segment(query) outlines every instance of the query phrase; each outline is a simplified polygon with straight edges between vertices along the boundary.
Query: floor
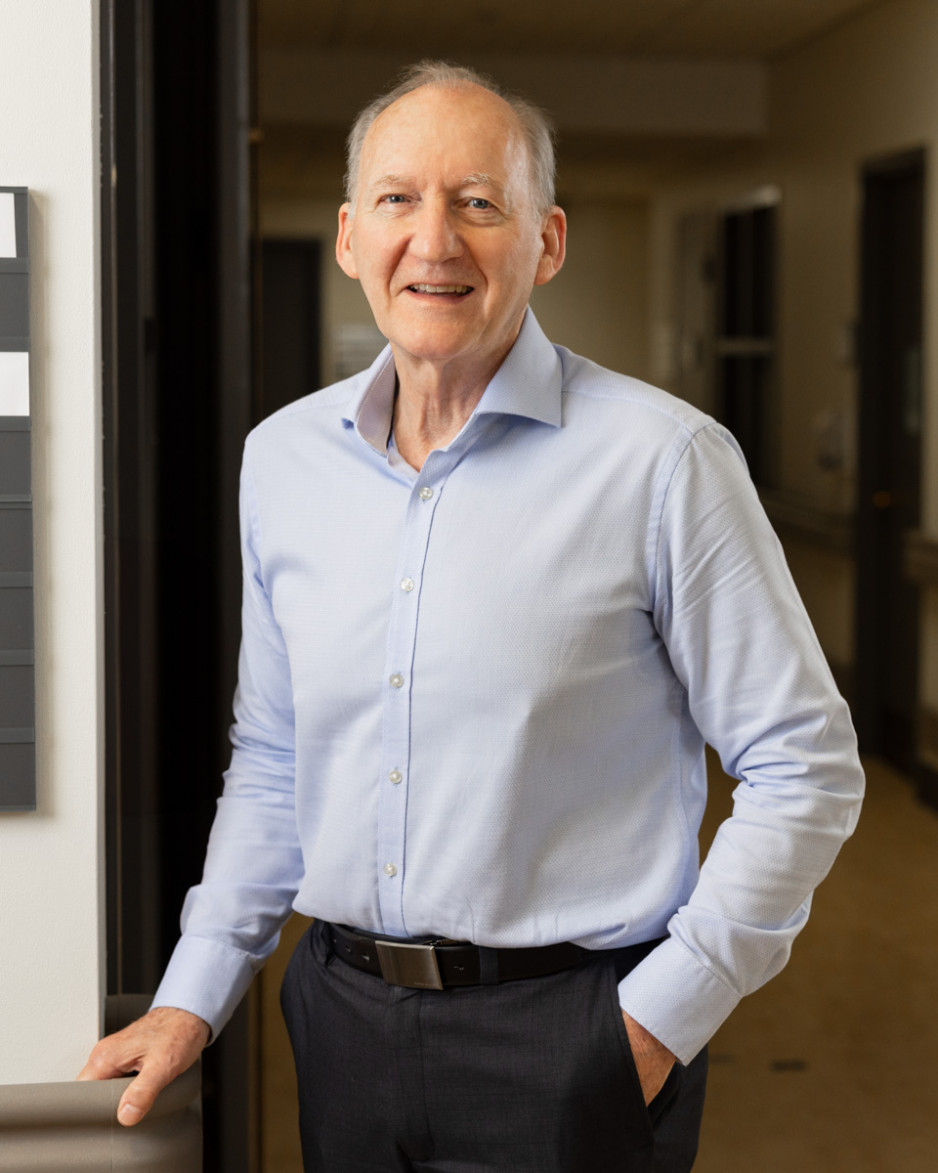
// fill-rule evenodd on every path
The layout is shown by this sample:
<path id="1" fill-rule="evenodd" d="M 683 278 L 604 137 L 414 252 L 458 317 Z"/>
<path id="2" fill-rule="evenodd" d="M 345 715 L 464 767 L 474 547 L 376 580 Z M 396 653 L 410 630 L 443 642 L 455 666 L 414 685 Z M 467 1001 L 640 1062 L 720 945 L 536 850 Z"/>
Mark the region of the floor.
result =
<path id="1" fill-rule="evenodd" d="M 938 1166 L 938 1091 L 932 1069 L 938 1038 L 938 814 L 917 802 L 909 782 L 876 760 L 868 760 L 868 798 L 859 827 L 817 895 L 813 915 L 786 970 L 767 987 L 744 1002 L 714 1039 L 708 1105 L 695 1173 L 933 1173 Z M 264 1014 L 264 1173 L 302 1173 L 295 1125 L 296 1097 L 288 1046 L 276 1005 L 280 973 L 303 926 L 296 917 L 262 979 Z M 729 786 L 714 770 L 713 797 L 701 841 L 706 843 L 729 808 Z"/>

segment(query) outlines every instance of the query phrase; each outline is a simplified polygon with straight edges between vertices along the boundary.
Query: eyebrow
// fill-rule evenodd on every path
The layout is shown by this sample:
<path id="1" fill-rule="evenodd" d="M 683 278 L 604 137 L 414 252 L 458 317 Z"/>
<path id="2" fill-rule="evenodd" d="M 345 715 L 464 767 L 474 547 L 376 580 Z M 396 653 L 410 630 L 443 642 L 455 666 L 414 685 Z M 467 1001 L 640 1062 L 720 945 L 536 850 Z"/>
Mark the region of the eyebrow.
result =
<path id="1" fill-rule="evenodd" d="M 411 185 L 416 182 L 415 176 L 390 173 L 377 177 L 367 186 L 372 190 L 380 188 Z M 502 187 L 490 174 L 482 172 L 473 172 L 463 177 L 457 187 L 484 186 L 489 186 L 501 191 Z"/>
<path id="2" fill-rule="evenodd" d="M 501 185 L 496 182 L 489 173 L 475 172 L 464 177 L 460 186 L 489 186 L 501 190 Z"/>
<path id="3" fill-rule="evenodd" d="M 414 183 L 414 178 L 410 176 L 406 176 L 398 174 L 387 174 L 378 177 L 369 184 L 369 189 L 374 189 L 392 186 L 402 186 Z"/>

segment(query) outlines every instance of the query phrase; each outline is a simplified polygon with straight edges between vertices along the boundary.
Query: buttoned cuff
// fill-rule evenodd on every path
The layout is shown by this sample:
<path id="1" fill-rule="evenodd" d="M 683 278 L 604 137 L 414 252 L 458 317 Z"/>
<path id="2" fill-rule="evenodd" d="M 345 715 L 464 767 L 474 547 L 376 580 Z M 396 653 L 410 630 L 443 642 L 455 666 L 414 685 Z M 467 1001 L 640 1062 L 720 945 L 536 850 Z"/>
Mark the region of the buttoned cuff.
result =
<path id="1" fill-rule="evenodd" d="M 676 939 L 670 938 L 655 949 L 618 984 L 620 1007 L 673 1052 L 682 1063 L 688 1064 L 710 1039 L 740 1001 L 740 996 L 716 976 Z"/>
<path id="2" fill-rule="evenodd" d="M 213 1041 L 230 1018 L 251 984 L 255 972 L 250 955 L 223 943 L 208 938 L 184 935 L 175 948 L 150 1008 L 164 1006 L 186 1010 L 201 1017 L 211 1028 Z"/>

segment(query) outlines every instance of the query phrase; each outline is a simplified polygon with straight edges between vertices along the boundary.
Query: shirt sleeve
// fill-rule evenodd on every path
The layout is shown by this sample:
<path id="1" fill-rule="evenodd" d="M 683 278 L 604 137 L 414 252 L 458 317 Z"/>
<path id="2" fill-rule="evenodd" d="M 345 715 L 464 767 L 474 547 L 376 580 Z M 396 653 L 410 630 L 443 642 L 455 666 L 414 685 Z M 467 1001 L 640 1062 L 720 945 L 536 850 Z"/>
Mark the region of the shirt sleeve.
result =
<path id="1" fill-rule="evenodd" d="M 725 771 L 738 780 L 732 815 L 719 829 L 691 896 L 669 921 L 669 938 L 619 984 L 620 1005 L 686 1063 L 700 1050 L 740 1000 L 784 968 L 793 941 L 808 917 L 812 893 L 827 873 L 840 847 L 855 827 L 864 785 L 851 721 L 792 580 L 779 543 L 765 515 L 736 444 L 722 428 L 710 424 L 684 446 L 664 489 L 653 571 L 654 619 L 686 694 L 690 713 L 701 734 L 718 752 Z"/>
<path id="2" fill-rule="evenodd" d="M 214 1037 L 230 1017 L 257 972 L 278 943 L 280 929 L 288 917 L 304 870 L 296 826 L 294 796 L 295 752 L 293 696 L 287 651 L 272 609 L 262 567 L 257 507 L 247 457 L 242 469 L 240 498 L 243 578 L 242 639 L 231 735 L 233 754 L 211 832 L 201 883 L 187 893 L 181 920 L 183 932 L 152 1004 L 188 1009 L 210 1023 Z"/>

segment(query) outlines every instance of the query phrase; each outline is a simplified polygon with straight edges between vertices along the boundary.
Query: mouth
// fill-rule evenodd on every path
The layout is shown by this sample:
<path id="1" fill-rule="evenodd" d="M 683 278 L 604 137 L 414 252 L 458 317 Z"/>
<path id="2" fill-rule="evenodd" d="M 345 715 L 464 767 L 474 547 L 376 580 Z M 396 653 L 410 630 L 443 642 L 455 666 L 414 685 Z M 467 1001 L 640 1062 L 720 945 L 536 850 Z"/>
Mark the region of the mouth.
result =
<path id="1" fill-rule="evenodd" d="M 411 292 L 439 296 L 465 296 L 473 291 L 473 287 L 468 285 L 453 284 L 439 285 L 433 284 L 420 283 L 407 286 Z"/>

